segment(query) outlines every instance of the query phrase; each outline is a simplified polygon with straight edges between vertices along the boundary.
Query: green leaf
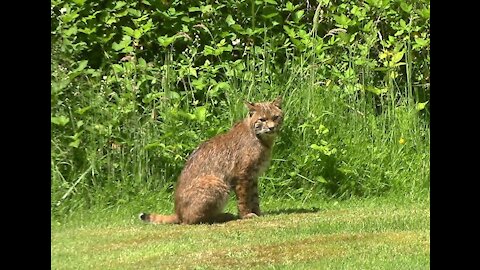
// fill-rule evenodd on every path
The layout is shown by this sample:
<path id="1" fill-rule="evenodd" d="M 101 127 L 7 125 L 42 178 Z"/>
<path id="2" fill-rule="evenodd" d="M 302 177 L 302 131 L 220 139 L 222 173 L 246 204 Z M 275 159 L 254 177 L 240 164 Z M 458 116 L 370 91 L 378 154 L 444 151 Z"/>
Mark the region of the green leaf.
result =
<path id="1" fill-rule="evenodd" d="M 363 31 L 368 32 L 370 32 L 372 28 L 373 24 L 373 21 L 367 21 L 369 22 L 365 24 L 363 28 Z"/>
<path id="2" fill-rule="evenodd" d="M 396 36 L 400 36 L 404 34 L 404 30 L 403 29 L 398 31 L 393 35 Z"/>
<path id="3" fill-rule="evenodd" d="M 208 45 L 205 45 L 204 48 L 203 54 L 204 56 L 213 55 L 215 50 L 214 48 Z"/>
<path id="4" fill-rule="evenodd" d="M 74 26 L 73 26 L 70 28 L 64 31 L 63 35 L 67 37 L 69 36 L 78 34 L 77 33 L 77 28 L 75 24 Z"/>
<path id="5" fill-rule="evenodd" d="M 399 51 L 401 52 L 397 52 L 393 54 L 392 58 L 392 62 L 395 63 L 399 62 L 403 57 L 404 55 L 404 51 Z"/>
<path id="6" fill-rule="evenodd" d="M 388 92 L 388 89 L 386 88 L 380 88 L 372 86 L 366 86 L 365 89 L 366 90 L 373 93 L 377 95 L 383 94 Z"/>
<path id="7" fill-rule="evenodd" d="M 338 36 L 340 39 L 341 40 L 344 42 L 348 43 L 351 39 L 351 35 L 347 33 L 343 32 L 339 32 L 338 35 Z"/>
<path id="8" fill-rule="evenodd" d="M 206 118 L 206 107 L 204 106 L 200 106 L 195 108 L 194 114 L 197 120 L 201 121 L 199 122 L 204 122 Z"/>
<path id="9" fill-rule="evenodd" d="M 84 113 L 90 109 L 91 109 L 91 106 L 86 106 L 88 107 L 81 108 L 76 110 L 75 112 L 81 115 L 85 114 Z"/>
<path id="10" fill-rule="evenodd" d="M 76 123 L 77 128 L 79 128 L 83 126 L 84 124 L 85 123 L 81 120 Z"/>
<path id="11" fill-rule="evenodd" d="M 419 37 L 415 37 L 415 44 L 413 46 L 414 49 L 418 48 L 422 48 L 427 46 L 429 43 L 429 39 L 424 39 Z"/>
<path id="12" fill-rule="evenodd" d="M 207 85 L 204 81 L 203 77 L 200 77 L 200 79 L 196 79 L 192 80 L 192 85 L 196 88 L 194 89 L 200 90 L 200 91 L 204 89 Z"/>
<path id="13" fill-rule="evenodd" d="M 113 42 L 112 47 L 115 51 L 118 51 L 124 49 L 130 45 L 131 41 L 131 37 L 127 35 L 125 35 L 122 37 L 122 41 L 120 41 L 120 43 Z"/>
<path id="14" fill-rule="evenodd" d="M 411 11 L 413 6 L 410 4 L 405 3 L 407 2 L 401 2 L 400 5 L 401 9 L 407 13 L 411 13 L 409 12 Z"/>
<path id="15" fill-rule="evenodd" d="M 167 37 L 169 36 L 163 36 L 158 38 L 157 39 L 157 40 L 160 44 L 161 46 L 166 47 L 168 46 L 175 41 L 177 36 Z"/>
<path id="16" fill-rule="evenodd" d="M 183 12 L 177 12 L 175 8 L 173 7 L 172 7 L 167 10 L 167 14 L 172 18 L 176 18 L 179 15 L 183 14 Z"/>
<path id="17" fill-rule="evenodd" d="M 244 34 L 245 31 L 244 31 L 242 26 L 238 24 L 235 24 L 231 26 L 232 28 L 233 29 L 238 32 L 242 34 Z"/>
<path id="18" fill-rule="evenodd" d="M 167 92 L 165 96 L 170 99 L 175 100 L 176 100 L 180 99 L 180 95 L 176 92 L 172 91 L 168 91 L 170 92 Z"/>
<path id="19" fill-rule="evenodd" d="M 235 24 L 235 22 L 232 16 L 229 14 L 228 16 L 227 14 L 226 21 L 229 26 L 230 26 L 234 24 Z"/>
<path id="20" fill-rule="evenodd" d="M 321 183 L 328 183 L 328 181 L 322 176 L 318 176 L 314 179 L 318 182 Z"/>
<path id="21" fill-rule="evenodd" d="M 61 126 L 65 126 L 69 121 L 69 118 L 66 117 L 62 115 L 62 116 L 55 117 L 51 117 L 51 123 Z"/>
<path id="22" fill-rule="evenodd" d="M 318 129 L 318 132 L 324 135 L 325 133 L 326 135 L 329 131 L 329 129 L 322 124 L 321 123 Z"/>
<path id="23" fill-rule="evenodd" d="M 122 50 L 124 47 L 124 46 L 121 42 L 119 43 L 113 42 L 112 46 L 112 50 L 113 49 L 116 51 Z"/>
<path id="24" fill-rule="evenodd" d="M 88 60 L 82 60 L 81 62 L 80 60 L 78 67 L 71 72 L 69 74 L 69 78 L 72 79 L 76 77 L 82 73 L 82 72 L 85 68 L 87 66 Z"/>
<path id="25" fill-rule="evenodd" d="M 140 38 L 142 35 L 142 31 L 139 29 L 138 29 L 134 30 L 133 38 L 134 37 L 136 39 L 140 39 Z"/>
<path id="26" fill-rule="evenodd" d="M 66 14 L 62 17 L 63 22 L 68 23 L 72 21 L 80 15 L 77 13 L 68 13 Z"/>
<path id="27" fill-rule="evenodd" d="M 213 97 L 218 95 L 220 90 L 226 90 L 230 89 L 230 85 L 226 82 L 221 82 L 217 84 L 212 88 L 212 89 L 208 91 L 208 95 Z"/>
<path id="28" fill-rule="evenodd" d="M 304 10 L 300 10 L 296 12 L 295 12 L 293 17 L 295 22 L 298 22 L 302 17 L 304 13 Z"/>
<path id="29" fill-rule="evenodd" d="M 279 14 L 276 8 L 272 6 L 268 6 L 263 9 L 262 14 L 261 16 L 266 19 L 270 19 L 278 15 Z"/>
<path id="30" fill-rule="evenodd" d="M 277 5 L 277 2 L 274 0 L 264 0 L 265 3 L 268 3 L 273 5 Z"/>
<path id="31" fill-rule="evenodd" d="M 293 37 L 291 38 L 295 38 L 296 36 L 295 31 L 291 28 L 286 25 L 283 26 L 283 27 L 288 36 Z"/>
<path id="32" fill-rule="evenodd" d="M 87 66 L 88 62 L 88 60 L 84 60 L 80 61 L 78 66 L 73 72 L 81 71 Z"/>
<path id="33" fill-rule="evenodd" d="M 96 32 L 96 28 L 94 27 L 92 28 L 87 28 L 79 29 L 78 32 L 81 32 L 86 34 L 89 35 Z"/>
<path id="34" fill-rule="evenodd" d="M 134 30 L 131 28 L 127 26 L 122 26 L 122 31 L 123 29 L 124 33 L 132 37 L 134 36 Z"/>
<path id="35" fill-rule="evenodd" d="M 106 43 L 112 39 L 115 34 L 116 33 L 111 33 L 105 36 L 99 37 L 98 36 L 96 37 L 101 39 L 99 40 L 103 43 Z"/>
<path id="36" fill-rule="evenodd" d="M 423 17 L 425 19 L 429 19 L 430 17 L 430 9 L 429 7 L 427 8 L 422 9 L 419 11 L 419 15 Z"/>
<path id="37" fill-rule="evenodd" d="M 160 97 L 164 96 L 165 94 L 164 92 L 156 93 L 152 93 L 152 92 L 147 94 L 143 97 L 142 102 L 147 104 Z"/>
<path id="38" fill-rule="evenodd" d="M 153 25 L 153 23 L 152 19 L 149 19 L 148 22 L 143 25 L 142 24 L 141 30 L 142 28 L 143 33 L 145 33 L 152 29 Z"/>
<path id="39" fill-rule="evenodd" d="M 188 74 L 193 76 L 196 77 L 197 77 L 197 72 L 195 67 L 190 66 L 189 68 L 188 66 Z"/>
<path id="40" fill-rule="evenodd" d="M 112 68 L 114 71 L 114 72 L 121 73 L 124 71 L 123 66 L 122 66 L 118 64 L 114 64 L 113 63 Z"/>
<path id="41" fill-rule="evenodd" d="M 338 169 L 339 171 L 345 174 L 350 174 L 355 172 L 351 169 L 342 167 Z"/>
<path id="42" fill-rule="evenodd" d="M 172 111 L 173 114 L 176 115 L 180 116 L 189 120 L 194 120 L 196 118 L 195 114 L 188 113 L 184 111 L 180 110 L 176 111 Z"/>
<path id="43" fill-rule="evenodd" d="M 114 17 L 109 17 L 105 20 L 105 24 L 110 25 L 111 25 L 116 22 L 117 22 L 117 19 Z"/>
<path id="44" fill-rule="evenodd" d="M 428 101 L 421 103 L 417 103 L 416 105 L 416 109 L 417 111 L 421 111 L 421 110 L 425 109 L 426 106 L 429 101 Z"/>
<path id="45" fill-rule="evenodd" d="M 148 150 L 157 148 L 161 147 L 159 148 L 164 148 L 167 146 L 164 143 L 156 142 L 148 144 L 143 148 L 146 150 Z"/>
<path id="46" fill-rule="evenodd" d="M 138 65 L 141 67 L 147 67 L 147 63 L 146 63 L 145 59 L 144 59 L 140 57 L 139 59 L 138 57 Z"/>
<path id="47" fill-rule="evenodd" d="M 313 144 L 310 146 L 312 149 L 320 151 L 323 154 L 329 156 L 336 153 L 336 148 L 331 149 L 326 141 L 323 140 L 321 141 L 322 145 L 320 146 L 316 144 Z"/>
<path id="48" fill-rule="evenodd" d="M 311 144 L 310 148 L 312 148 L 312 149 L 321 151 L 323 148 L 320 146 L 316 144 Z"/>
<path id="49" fill-rule="evenodd" d="M 69 85 L 71 81 L 71 79 L 69 78 L 65 78 L 65 79 L 58 81 L 50 83 L 52 84 L 51 93 L 54 94 L 61 94 L 63 89 Z"/>
<path id="50" fill-rule="evenodd" d="M 122 1 L 117 1 L 115 7 L 112 9 L 117 10 L 121 8 L 126 5 L 126 2 Z"/>
<path id="51" fill-rule="evenodd" d="M 72 0 L 74 3 L 80 6 L 83 6 L 86 0 Z"/>
<path id="52" fill-rule="evenodd" d="M 213 11 L 212 6 L 213 5 L 208 4 L 210 5 L 202 6 L 200 8 L 201 12 L 204 13 L 209 13 Z"/>
<path id="53" fill-rule="evenodd" d="M 74 142 L 69 143 L 69 146 L 76 148 L 78 148 L 80 143 L 80 139 L 77 139 L 73 141 Z"/>
<path id="54" fill-rule="evenodd" d="M 120 11 L 118 11 L 114 13 L 114 16 L 117 17 L 117 18 L 126 16 L 128 14 L 128 10 L 124 9 L 126 10 Z"/>
<path id="55" fill-rule="evenodd" d="M 347 17 L 346 15 L 342 14 L 340 15 L 342 16 L 333 15 L 334 18 L 337 23 L 336 25 L 339 27 L 346 28 L 352 23 L 352 20 Z"/>
<path id="56" fill-rule="evenodd" d="M 291 12 L 295 10 L 295 8 L 293 4 L 289 1 L 286 3 L 286 8 L 285 8 L 286 10 Z"/>
<path id="57" fill-rule="evenodd" d="M 195 18 L 190 17 L 186 16 L 184 16 L 180 19 L 184 22 L 189 23 L 195 21 Z"/>
<path id="58" fill-rule="evenodd" d="M 135 17 L 141 17 L 141 11 L 135 9 L 129 8 L 127 10 L 129 14 L 130 14 Z"/>
<path id="59" fill-rule="evenodd" d="M 364 0 L 371 6 L 373 6 L 379 8 L 382 6 L 382 0 Z"/>
<path id="60" fill-rule="evenodd" d="M 187 10 L 190 12 L 195 12 L 200 11 L 202 10 L 198 7 L 191 7 Z"/>

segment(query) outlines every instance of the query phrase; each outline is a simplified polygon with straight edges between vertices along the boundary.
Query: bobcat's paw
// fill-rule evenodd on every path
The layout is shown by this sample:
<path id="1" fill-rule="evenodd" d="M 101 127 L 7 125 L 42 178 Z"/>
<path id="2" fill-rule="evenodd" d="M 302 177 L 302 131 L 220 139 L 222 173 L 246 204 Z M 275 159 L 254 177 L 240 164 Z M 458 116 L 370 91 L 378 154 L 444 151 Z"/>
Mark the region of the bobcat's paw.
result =
<path id="1" fill-rule="evenodd" d="M 241 218 L 244 219 L 248 219 L 258 217 L 258 215 L 254 213 L 249 213 L 245 215 Z"/>

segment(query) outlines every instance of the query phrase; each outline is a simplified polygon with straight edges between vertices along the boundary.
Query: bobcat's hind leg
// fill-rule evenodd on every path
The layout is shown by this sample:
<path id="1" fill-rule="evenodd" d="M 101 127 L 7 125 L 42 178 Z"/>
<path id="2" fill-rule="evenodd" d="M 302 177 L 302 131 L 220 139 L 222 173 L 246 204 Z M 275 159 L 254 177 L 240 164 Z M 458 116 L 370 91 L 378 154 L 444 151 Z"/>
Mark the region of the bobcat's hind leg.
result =
<path id="1" fill-rule="evenodd" d="M 181 217 L 181 222 L 185 224 L 212 223 L 218 220 L 225 220 L 232 219 L 232 217 L 222 213 L 228 199 L 229 187 L 222 179 L 211 175 L 207 175 L 194 180 L 190 186 L 184 189 L 178 201 L 178 206 L 176 208 L 178 216 Z"/>

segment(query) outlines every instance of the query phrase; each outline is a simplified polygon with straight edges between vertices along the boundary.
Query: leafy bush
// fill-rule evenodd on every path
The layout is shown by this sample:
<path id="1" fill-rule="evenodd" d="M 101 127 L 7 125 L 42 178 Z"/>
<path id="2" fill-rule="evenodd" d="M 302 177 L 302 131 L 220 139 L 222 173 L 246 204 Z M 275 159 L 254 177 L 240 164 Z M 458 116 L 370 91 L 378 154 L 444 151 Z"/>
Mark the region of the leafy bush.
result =
<path id="1" fill-rule="evenodd" d="M 55 0 L 51 2 L 52 76 L 51 82 L 52 134 L 52 207 L 89 206 L 97 202 L 112 203 L 127 202 L 139 194 L 171 189 L 186 156 L 203 140 L 228 129 L 233 122 L 244 115 L 242 99 L 258 100 L 269 99 L 279 94 L 285 96 L 287 115 L 283 134 L 276 146 L 275 159 L 263 185 L 264 192 L 307 197 L 322 193 L 326 196 L 373 195 L 393 190 L 415 191 L 428 185 L 428 161 L 429 138 L 428 124 L 429 114 L 430 12 L 429 1 L 392 0 L 340 1 L 295 1 L 261 0 L 215 2 L 209 1 L 119 1 Z M 410 181 L 401 179 L 420 168 L 421 175 Z M 400 169 L 395 166 L 410 159 L 420 161 Z M 406 144 L 399 144 L 397 140 L 408 136 Z"/>

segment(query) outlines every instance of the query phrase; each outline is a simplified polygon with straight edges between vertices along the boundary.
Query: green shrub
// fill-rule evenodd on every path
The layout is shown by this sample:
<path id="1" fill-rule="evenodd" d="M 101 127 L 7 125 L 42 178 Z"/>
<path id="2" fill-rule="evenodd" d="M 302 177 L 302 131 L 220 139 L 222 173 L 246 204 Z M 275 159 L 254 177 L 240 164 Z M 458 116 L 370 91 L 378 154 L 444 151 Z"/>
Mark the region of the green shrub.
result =
<path id="1" fill-rule="evenodd" d="M 164 191 L 169 195 L 186 157 L 200 142 L 226 130 L 246 113 L 241 101 L 270 99 L 279 94 L 285 97 L 287 114 L 282 134 L 277 143 L 273 162 L 262 183 L 263 193 L 308 199 L 313 196 L 337 197 L 382 195 L 387 192 L 406 192 L 413 197 L 429 188 L 429 116 L 430 12 L 429 1 L 384 0 L 348 1 L 231 1 L 220 3 L 209 1 L 55 1 L 51 2 L 52 39 L 51 118 L 52 208 L 55 212 L 98 204 L 109 205 L 127 203 L 141 195 Z"/>

